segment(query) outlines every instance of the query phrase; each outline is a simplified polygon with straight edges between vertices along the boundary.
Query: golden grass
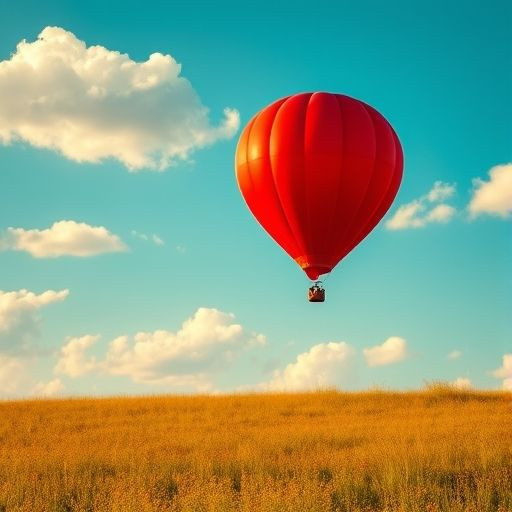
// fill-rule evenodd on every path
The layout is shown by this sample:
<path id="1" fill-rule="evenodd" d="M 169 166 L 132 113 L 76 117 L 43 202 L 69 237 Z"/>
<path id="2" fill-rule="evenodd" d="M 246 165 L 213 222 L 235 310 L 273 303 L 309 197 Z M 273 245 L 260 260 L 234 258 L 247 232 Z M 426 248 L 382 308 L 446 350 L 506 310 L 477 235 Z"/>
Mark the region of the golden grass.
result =
<path id="1" fill-rule="evenodd" d="M 0 402 L 0 511 L 60 512 L 83 511 L 143 512 L 147 511 L 348 512 L 376 511 L 399 512 L 512 512 L 512 394 L 493 392 L 459 392 L 439 385 L 425 391 L 404 393 L 389 392 L 284 394 L 176 397 L 168 396 L 153 397 Z"/>

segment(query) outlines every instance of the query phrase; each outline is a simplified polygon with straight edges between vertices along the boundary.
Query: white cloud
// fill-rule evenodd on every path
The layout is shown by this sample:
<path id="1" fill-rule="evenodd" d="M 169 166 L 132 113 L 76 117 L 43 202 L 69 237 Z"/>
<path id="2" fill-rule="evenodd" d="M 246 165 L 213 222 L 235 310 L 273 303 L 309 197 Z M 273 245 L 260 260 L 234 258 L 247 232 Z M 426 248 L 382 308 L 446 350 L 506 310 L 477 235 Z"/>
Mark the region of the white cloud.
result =
<path id="1" fill-rule="evenodd" d="M 231 350 L 242 345 L 253 344 L 256 336 L 246 334 L 242 326 L 234 322 L 234 315 L 209 308 L 199 308 L 193 316 L 184 322 L 180 330 L 175 333 L 164 330 L 149 332 L 139 332 L 131 339 L 127 336 L 118 337 L 110 343 L 105 362 L 105 368 L 110 374 L 130 376 L 135 382 L 168 383 L 172 385 L 186 385 L 195 378 L 204 387 L 207 380 L 206 371 L 227 358 L 231 357 Z"/>
<path id="2" fill-rule="evenodd" d="M 314 345 L 308 352 L 299 354 L 295 362 L 288 364 L 284 370 L 275 370 L 272 380 L 259 386 L 265 389 L 283 391 L 308 390 L 341 386 L 346 379 L 346 375 L 349 370 L 348 365 L 354 354 L 354 349 L 345 342 L 331 342 Z"/>
<path id="3" fill-rule="evenodd" d="M 426 197 L 429 202 L 433 202 L 442 201 L 451 197 L 454 195 L 456 188 L 456 184 L 450 184 L 439 181 L 436 181 L 433 186 L 431 190 L 427 193 Z"/>
<path id="4" fill-rule="evenodd" d="M 451 360 L 455 360 L 460 358 L 462 354 L 462 352 L 458 350 L 454 350 L 447 354 L 447 359 Z"/>
<path id="5" fill-rule="evenodd" d="M 199 308 L 192 317 L 186 320 L 177 332 L 158 330 L 151 332 L 139 332 L 132 336 L 119 336 L 110 342 L 105 357 L 99 360 L 86 353 L 97 340 L 98 336 L 84 336 L 80 338 L 72 338 L 62 347 L 55 371 L 74 378 L 89 372 L 95 371 L 115 376 L 127 376 L 137 383 L 160 385 L 171 387 L 191 388 L 198 391 L 212 390 L 214 374 L 234 359 L 240 350 L 265 345 L 266 337 L 260 334 L 246 332 L 240 324 L 236 323 L 234 315 L 211 308 Z"/>
<path id="6" fill-rule="evenodd" d="M 58 27 L 46 27 L 34 42 L 21 41 L 9 60 L 0 62 L 0 141 L 8 143 L 18 139 L 37 147 L 53 149 L 75 161 L 97 162 L 108 157 L 117 159 L 132 171 L 143 168 L 164 169 L 178 159 L 185 159 L 196 149 L 233 136 L 239 128 L 239 114 L 235 109 L 225 108 L 223 121 L 217 127 L 210 124 L 208 110 L 202 103 L 189 81 L 180 75 L 181 67 L 172 56 L 154 52 L 146 62 L 134 62 L 128 55 L 97 45 L 88 47 L 72 33 Z"/>
<path id="7" fill-rule="evenodd" d="M 67 343 L 61 348 L 58 360 L 54 370 L 58 374 L 63 374 L 72 377 L 78 377 L 97 369 L 96 359 L 87 355 L 86 352 L 99 338 L 99 336 L 87 335 L 80 337 L 68 338 Z"/>
<path id="8" fill-rule="evenodd" d="M 444 203 L 434 205 L 432 204 L 452 197 L 455 192 L 456 185 L 436 181 L 430 191 L 420 198 L 399 207 L 395 213 L 385 224 L 386 228 L 390 230 L 397 230 L 411 228 L 420 228 L 432 223 L 446 223 L 455 216 L 456 212 L 455 208 Z"/>
<path id="9" fill-rule="evenodd" d="M 443 223 L 447 222 L 454 216 L 456 212 L 455 208 L 449 205 L 443 204 L 439 204 L 429 211 L 425 218 L 424 217 L 425 224 L 433 222 Z"/>
<path id="10" fill-rule="evenodd" d="M 127 249 L 119 237 L 111 233 L 104 226 L 91 226 L 85 223 L 80 223 L 70 220 L 63 220 L 54 223 L 51 227 L 43 230 L 35 229 L 26 230 L 22 228 L 8 228 L 6 233 L 0 241 L 0 250 L 9 250 L 25 251 L 37 258 L 53 258 L 63 256 L 87 257 L 103 253 L 123 251 Z"/>
<path id="11" fill-rule="evenodd" d="M 154 234 L 150 234 L 150 235 L 136 231 L 137 230 L 132 230 L 131 232 L 133 236 L 142 240 L 146 241 L 150 241 L 154 243 L 156 245 L 162 246 L 165 244 L 163 240 L 158 235 Z"/>
<path id="12" fill-rule="evenodd" d="M 0 290 L 0 332 L 12 329 L 13 325 L 19 322 L 22 315 L 33 311 L 51 303 L 63 300 L 68 296 L 69 290 L 64 290 L 58 291 L 48 290 L 38 295 L 25 289 L 21 289 L 23 290 L 7 292 Z"/>
<path id="13" fill-rule="evenodd" d="M 48 290 L 38 295 L 23 288 L 22 290 L 9 292 L 0 290 L 0 349 L 5 352 L 22 353 L 32 348 L 32 343 L 37 333 L 40 319 L 36 312 L 41 308 L 52 303 L 64 300 L 69 294 L 68 290 L 55 291 L 53 290 Z"/>
<path id="14" fill-rule="evenodd" d="M 48 382 L 40 382 L 35 385 L 32 390 L 32 394 L 40 396 L 47 396 L 45 397 L 53 396 L 62 392 L 66 388 L 58 377 Z"/>
<path id="15" fill-rule="evenodd" d="M 479 178 L 473 179 L 473 194 L 468 207 L 471 216 L 474 217 L 480 214 L 487 214 L 499 216 L 504 218 L 509 216 L 512 211 L 512 163 L 492 167 L 489 172 L 489 181 L 485 181 Z"/>
<path id="16" fill-rule="evenodd" d="M 0 353 L 0 396 L 10 395 L 14 393 L 18 390 L 20 383 L 23 379 L 25 371 L 25 361 L 18 357 L 14 357 L 9 355 Z"/>
<path id="17" fill-rule="evenodd" d="M 372 367 L 391 364 L 404 360 L 407 356 L 407 347 L 406 340 L 400 337 L 393 336 L 384 341 L 381 345 L 377 345 L 373 347 L 363 349 L 363 354 L 368 366 Z"/>
<path id="18" fill-rule="evenodd" d="M 157 245 L 163 246 L 164 245 L 164 241 L 158 236 L 156 234 L 152 234 L 151 236 L 151 240 Z"/>
<path id="19" fill-rule="evenodd" d="M 512 353 L 503 355 L 502 363 L 501 367 L 493 371 L 492 374 L 495 378 L 503 379 L 503 389 L 510 390 L 512 391 Z"/>
<path id="20" fill-rule="evenodd" d="M 422 209 L 422 204 L 417 200 L 413 201 L 413 202 L 400 206 L 392 218 L 386 221 L 386 227 L 391 230 L 395 230 L 404 229 L 412 227 L 421 227 L 425 225 L 425 221 L 423 218 L 419 218 L 418 215 Z"/>
<path id="21" fill-rule="evenodd" d="M 449 384 L 453 387 L 460 390 L 466 390 L 472 388 L 472 383 L 470 379 L 468 378 L 459 377 L 453 381 L 452 380 Z"/>
<path id="22" fill-rule="evenodd" d="M 248 346 L 253 347 L 261 346 L 265 346 L 267 345 L 267 341 L 266 336 L 262 334 L 252 333 L 252 335 L 248 342 Z"/>
<path id="23" fill-rule="evenodd" d="M 24 389 L 30 389 L 30 382 L 29 367 L 34 361 L 34 355 L 38 352 L 36 343 L 39 332 L 40 321 L 39 310 L 47 305 L 64 300 L 68 295 L 68 290 L 55 291 L 51 289 L 39 294 L 23 289 L 16 291 L 0 291 L 0 396 L 18 394 Z"/>

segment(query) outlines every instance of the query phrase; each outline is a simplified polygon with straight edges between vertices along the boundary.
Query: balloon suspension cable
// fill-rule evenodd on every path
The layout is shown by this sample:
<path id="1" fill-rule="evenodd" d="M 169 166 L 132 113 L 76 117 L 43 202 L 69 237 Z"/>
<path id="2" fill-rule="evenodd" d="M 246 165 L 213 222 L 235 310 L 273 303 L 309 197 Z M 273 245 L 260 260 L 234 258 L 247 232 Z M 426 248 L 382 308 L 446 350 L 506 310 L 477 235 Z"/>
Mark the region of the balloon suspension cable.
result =
<path id="1" fill-rule="evenodd" d="M 320 279 L 321 278 L 317 279 L 320 280 L 323 285 L 325 285 L 331 276 L 331 272 L 330 271 L 326 273 L 321 275 L 322 278 Z"/>

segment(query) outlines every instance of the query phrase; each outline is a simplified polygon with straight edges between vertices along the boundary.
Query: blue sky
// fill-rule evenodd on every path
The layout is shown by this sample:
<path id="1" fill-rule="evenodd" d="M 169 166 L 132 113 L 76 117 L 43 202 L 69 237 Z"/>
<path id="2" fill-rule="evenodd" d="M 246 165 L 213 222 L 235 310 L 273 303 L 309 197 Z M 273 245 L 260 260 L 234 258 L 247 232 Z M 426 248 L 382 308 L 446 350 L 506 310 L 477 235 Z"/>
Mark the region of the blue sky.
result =
<path id="1" fill-rule="evenodd" d="M 508 2 L 428 2 L 316 2 L 261 2 L 256 9 L 235 2 L 193 4 L 116 2 L 81 5 L 73 2 L 31 2 L 3 8 L 0 23 L 0 314 L 0 396 L 145 393 L 316 388 L 328 385 L 347 389 L 423 387 L 425 381 L 444 380 L 481 388 L 512 387 L 511 259 L 512 167 L 512 48 L 509 41 L 512 8 Z M 281 96 L 315 89 L 347 94 L 373 105 L 390 121 L 401 139 L 405 157 L 404 178 L 394 205 L 373 233 L 337 267 L 327 281 L 327 302 L 321 305 L 306 302 L 307 277 L 253 220 L 240 195 L 234 176 L 234 154 L 240 130 L 257 111 Z M 93 55 L 87 47 L 103 46 Z"/>

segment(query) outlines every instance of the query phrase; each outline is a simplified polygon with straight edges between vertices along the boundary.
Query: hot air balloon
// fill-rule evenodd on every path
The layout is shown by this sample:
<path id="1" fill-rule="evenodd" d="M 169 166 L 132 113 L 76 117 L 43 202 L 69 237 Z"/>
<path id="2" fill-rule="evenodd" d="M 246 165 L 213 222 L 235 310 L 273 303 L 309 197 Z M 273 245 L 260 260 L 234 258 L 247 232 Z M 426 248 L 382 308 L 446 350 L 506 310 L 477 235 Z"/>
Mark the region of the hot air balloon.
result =
<path id="1" fill-rule="evenodd" d="M 238 185 L 250 211 L 266 231 L 291 257 L 314 283 L 309 290 L 309 301 L 322 303 L 326 294 L 318 278 L 328 273 L 371 232 L 390 207 L 397 193 L 402 178 L 403 156 L 399 139 L 391 126 L 381 114 L 365 103 L 345 95 L 322 92 L 296 94 L 280 99 L 258 112 L 244 128 L 237 146 L 235 167 Z"/>

